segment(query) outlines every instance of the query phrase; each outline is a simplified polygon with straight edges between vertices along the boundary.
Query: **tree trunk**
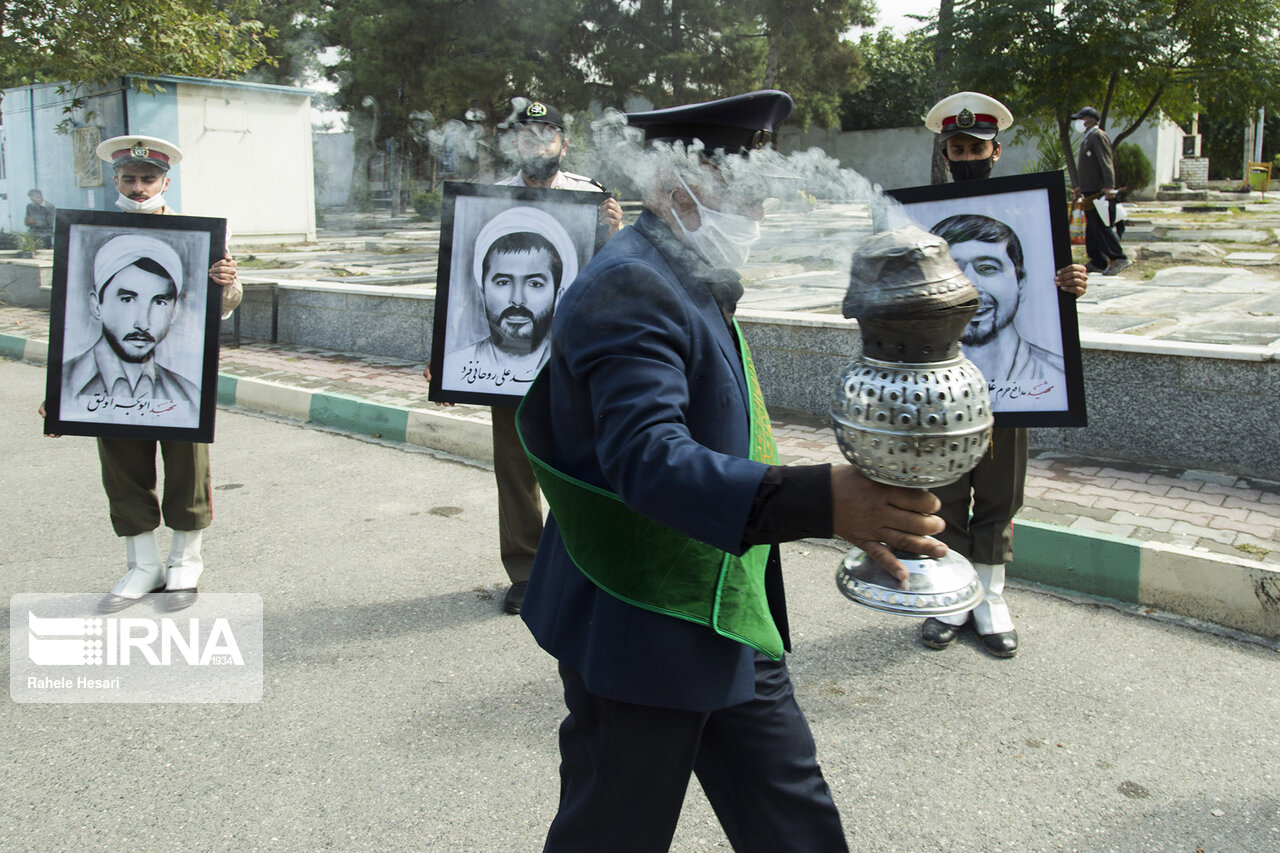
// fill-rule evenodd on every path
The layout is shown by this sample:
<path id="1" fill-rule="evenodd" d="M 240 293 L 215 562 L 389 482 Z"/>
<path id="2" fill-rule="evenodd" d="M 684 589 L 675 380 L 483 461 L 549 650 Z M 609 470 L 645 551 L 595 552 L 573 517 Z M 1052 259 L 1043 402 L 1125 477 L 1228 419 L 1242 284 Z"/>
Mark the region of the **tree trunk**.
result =
<path id="1" fill-rule="evenodd" d="M 935 77 L 934 81 L 935 97 L 940 100 L 950 94 L 952 83 L 952 56 L 954 33 L 954 0 L 940 0 L 938 20 L 938 34 L 934 52 L 935 66 Z M 945 146 L 940 134 L 934 143 L 931 164 L 931 184 L 947 183 L 949 173 L 946 160 L 943 154 Z"/>
<path id="2" fill-rule="evenodd" d="M 669 26 L 670 48 L 671 53 L 678 54 L 683 44 L 682 24 L 683 10 L 683 4 L 678 0 L 671 0 L 671 6 Z M 677 68 L 671 79 L 674 104 L 682 104 L 686 102 L 686 92 L 687 74 L 685 69 Z"/>
<path id="3" fill-rule="evenodd" d="M 1070 120 L 1060 117 L 1057 120 L 1060 146 L 1066 163 L 1071 185 L 1074 187 L 1078 186 L 1078 179 L 1076 165 L 1071 145 L 1070 134 Z"/>
<path id="4" fill-rule="evenodd" d="M 368 137 L 370 126 L 370 121 L 363 112 L 352 110 L 349 117 L 354 139 L 351 183 L 348 200 L 348 209 L 358 211 L 365 211 L 372 208 L 372 195 L 369 182 L 368 170 L 370 157 L 370 148 L 365 141 Z"/>
<path id="5" fill-rule="evenodd" d="M 777 75 L 778 63 L 778 51 L 777 42 L 771 33 L 766 35 L 767 41 L 767 60 L 763 88 L 768 89 L 776 88 L 775 83 Z"/>

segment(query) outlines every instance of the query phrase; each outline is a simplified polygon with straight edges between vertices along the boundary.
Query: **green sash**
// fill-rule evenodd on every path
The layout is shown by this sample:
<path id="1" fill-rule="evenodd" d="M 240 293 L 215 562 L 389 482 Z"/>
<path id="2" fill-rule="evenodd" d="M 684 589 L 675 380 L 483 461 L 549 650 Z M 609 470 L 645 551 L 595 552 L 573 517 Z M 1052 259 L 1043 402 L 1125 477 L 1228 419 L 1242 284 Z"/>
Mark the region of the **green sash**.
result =
<path id="1" fill-rule="evenodd" d="M 609 594 L 632 605 L 707 626 L 720 635 L 745 644 L 777 660 L 784 652 L 782 639 L 769 611 L 764 579 L 770 545 L 754 546 L 739 558 L 650 520 L 626 507 L 618 495 L 574 478 L 545 463 L 531 446 L 523 428 L 518 431 L 543 492 L 556 519 L 569 557 L 590 580 Z M 777 464 L 777 447 L 748 347 L 735 320 L 733 325 L 750 394 L 750 458 L 768 464 Z M 534 397 L 546 400 L 545 369 L 528 392 L 516 420 L 519 427 L 525 405 Z"/>

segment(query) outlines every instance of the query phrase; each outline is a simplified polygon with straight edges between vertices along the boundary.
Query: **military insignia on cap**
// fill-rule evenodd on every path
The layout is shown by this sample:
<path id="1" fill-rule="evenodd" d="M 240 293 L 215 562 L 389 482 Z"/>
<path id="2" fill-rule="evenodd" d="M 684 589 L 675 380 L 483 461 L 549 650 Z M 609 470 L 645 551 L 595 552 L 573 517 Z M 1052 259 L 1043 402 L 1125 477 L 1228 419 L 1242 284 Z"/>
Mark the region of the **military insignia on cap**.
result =
<path id="1" fill-rule="evenodd" d="M 136 159 L 147 159 L 150 155 L 150 150 L 145 144 L 137 143 L 131 147 L 131 156 Z"/>
<path id="2" fill-rule="evenodd" d="M 969 109 L 962 109 L 958 114 L 956 118 L 956 125 L 961 128 L 970 128 L 974 126 L 975 120 L 974 114 Z"/>
<path id="3" fill-rule="evenodd" d="M 531 117 L 543 117 L 547 115 L 547 108 L 543 103 L 535 102 L 530 104 L 527 110 L 527 115 Z"/>

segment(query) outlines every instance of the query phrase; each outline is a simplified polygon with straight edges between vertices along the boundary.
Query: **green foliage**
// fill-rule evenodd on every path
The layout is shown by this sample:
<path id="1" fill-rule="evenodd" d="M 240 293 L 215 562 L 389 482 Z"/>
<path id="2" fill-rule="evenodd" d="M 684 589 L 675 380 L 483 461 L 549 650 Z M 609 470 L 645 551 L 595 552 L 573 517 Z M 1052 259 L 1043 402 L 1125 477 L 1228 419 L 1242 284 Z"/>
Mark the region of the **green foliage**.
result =
<path id="1" fill-rule="evenodd" d="M 443 200 L 442 193 L 438 191 L 420 191 L 413 194 L 411 202 L 415 211 L 420 218 L 427 220 L 433 220 L 438 219 L 441 213 Z"/>
<path id="2" fill-rule="evenodd" d="M 1214 180 L 1232 180 L 1241 179 L 1245 159 L 1243 151 L 1244 145 L 1245 121 L 1220 119 L 1215 115 L 1202 113 L 1199 118 L 1199 131 L 1202 137 L 1201 155 L 1209 159 L 1209 179 Z M 1280 114 L 1268 108 L 1264 124 L 1262 161 L 1269 161 L 1274 158 L 1280 161 Z M 1280 180 L 1280 170 L 1275 175 Z M 1252 153 L 1248 159 L 1252 161 Z"/>
<path id="3" fill-rule="evenodd" d="M 1125 196 L 1140 192 L 1154 181 L 1155 175 L 1154 170 L 1147 156 L 1140 147 L 1130 142 L 1115 147 L 1113 153 L 1116 187 L 1126 187 Z"/>
<path id="4" fill-rule="evenodd" d="M 28 231 L 16 235 L 16 247 L 20 252 L 24 252 L 29 254 L 41 249 L 44 247 L 43 240 L 32 232 Z"/>
<path id="5" fill-rule="evenodd" d="M 861 55 L 857 46 L 843 37 L 853 26 L 871 26 L 874 22 L 874 6 L 866 0 L 757 0 L 760 4 L 760 18 L 767 47 L 764 73 L 750 88 L 779 88 L 789 92 L 796 99 L 796 107 L 787 123 L 804 129 L 813 122 L 827 128 L 840 126 L 841 110 L 840 93 L 860 78 Z"/>
<path id="6" fill-rule="evenodd" d="M 584 28 L 583 57 L 598 78 L 596 90 L 609 103 L 624 107 L 627 98 L 636 94 L 660 107 L 708 99 L 761 87 L 768 45 L 753 15 L 742 13 L 759 3 L 727 4 L 711 0 L 688 0 L 674 5 L 657 0 L 622 2 L 618 0 L 583 0 L 582 17 L 590 23 Z"/>
<path id="7" fill-rule="evenodd" d="M 0 229 L 0 250 L 13 250 L 18 248 L 18 236 L 12 233 Z"/>
<path id="8" fill-rule="evenodd" d="M 344 110 L 369 114 L 377 107 L 376 142 L 394 137 L 410 143 L 410 113 L 427 110 L 441 123 L 474 108 L 484 111 L 491 123 L 503 120 L 511 108 L 509 99 L 520 94 L 539 97 L 565 107 L 586 100 L 584 66 L 572 61 L 584 33 L 577 2 L 566 0 L 482 0 L 463 3 L 446 0 L 336 0 L 322 29 L 325 43 L 341 47 L 341 60 L 326 72 L 338 85 L 337 105 Z"/>
<path id="9" fill-rule="evenodd" d="M 715 98 L 765 87 L 783 88 L 797 100 L 790 125 L 836 124 L 840 95 L 858 77 L 858 48 L 843 36 L 851 27 L 872 23 L 870 0 L 746 0 L 737 4 L 710 0 L 491 0 L 325 0 L 331 4 L 321 26 L 322 42 L 340 47 L 341 60 L 326 72 L 338 85 L 337 106 L 371 115 L 377 103 L 376 142 L 393 137 L 410 142 L 410 113 L 430 112 L 437 126 L 477 109 L 485 113 L 490 127 L 508 116 L 514 96 L 544 99 L 567 113 L 595 104 L 626 109 L 637 96 L 659 107 Z"/>
<path id="10" fill-rule="evenodd" d="M 1017 126 L 1014 138 L 1020 142 L 1029 139 L 1033 141 L 1036 153 L 1036 159 L 1028 162 L 1024 168 L 1024 173 L 1032 173 L 1067 169 L 1068 156 L 1065 155 L 1059 142 L 1056 127 L 1042 123 L 1033 123 Z M 1072 151 L 1069 158 L 1074 159 L 1074 151 Z"/>
<path id="11" fill-rule="evenodd" d="M 934 54 L 931 40 L 920 34 L 910 34 L 900 40 L 889 30 L 882 30 L 874 35 L 863 35 L 858 46 L 863 56 L 862 85 L 841 96 L 840 129 L 848 131 L 916 126 L 936 100 L 933 84 Z"/>
<path id="12" fill-rule="evenodd" d="M 141 77 L 171 74 L 224 78 L 233 77 L 268 59 L 262 41 L 269 33 L 254 16 L 260 0 L 167 0 L 163 3 L 123 2 L 116 0 L 62 0 L 56 4 L 40 0 L 0 0 L 0 86 L 8 87 L 35 82 L 69 81 L 74 84 L 96 85 L 128 74 Z"/>
<path id="13" fill-rule="evenodd" d="M 255 16 L 265 27 L 261 39 L 266 56 L 245 77 L 254 81 L 282 85 L 305 85 L 310 81 L 323 76 L 323 68 L 319 56 L 324 46 L 320 32 L 321 21 L 326 13 L 325 0 L 273 0 L 260 4 Z"/>
<path id="14" fill-rule="evenodd" d="M 1109 114 L 1123 116 L 1128 125 L 1108 130 L 1117 145 L 1159 109 L 1184 120 L 1201 103 L 1210 103 L 1217 116 L 1241 120 L 1258 106 L 1273 103 L 1280 80 L 1280 43 L 1273 36 L 1274 21 L 1280 20 L 1280 0 L 1074 0 L 1062 4 L 1039 0 L 956 0 L 954 70 L 957 87 L 991 92 L 1007 103 L 1021 122 L 1039 119 L 1056 124 L 1064 155 L 1070 148 L 1069 115 L 1084 104 L 1093 104 L 1102 114 L 1104 127 Z M 1074 177 L 1075 163 L 1067 162 Z"/>

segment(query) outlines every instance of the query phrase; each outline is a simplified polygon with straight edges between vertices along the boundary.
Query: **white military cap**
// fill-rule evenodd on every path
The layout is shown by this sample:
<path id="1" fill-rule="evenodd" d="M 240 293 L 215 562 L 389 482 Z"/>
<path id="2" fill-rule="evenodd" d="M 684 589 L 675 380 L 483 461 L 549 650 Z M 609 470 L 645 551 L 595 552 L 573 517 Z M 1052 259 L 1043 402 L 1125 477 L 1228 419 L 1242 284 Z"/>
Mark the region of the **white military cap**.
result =
<path id="1" fill-rule="evenodd" d="M 992 97 L 976 92 L 965 91 L 948 96 L 934 105 L 925 118 L 926 127 L 936 133 L 942 134 L 944 139 L 959 134 L 966 134 L 979 139 L 989 140 L 995 138 L 998 131 L 1008 128 L 1013 122 L 1013 115 L 1004 104 Z"/>
<path id="2" fill-rule="evenodd" d="M 113 168 L 132 163 L 146 163 L 155 165 L 166 171 L 182 159 L 182 151 L 175 145 L 160 138 L 138 135 L 124 135 L 110 138 L 100 143 L 96 149 L 96 155 L 101 159 L 112 164 Z"/>

